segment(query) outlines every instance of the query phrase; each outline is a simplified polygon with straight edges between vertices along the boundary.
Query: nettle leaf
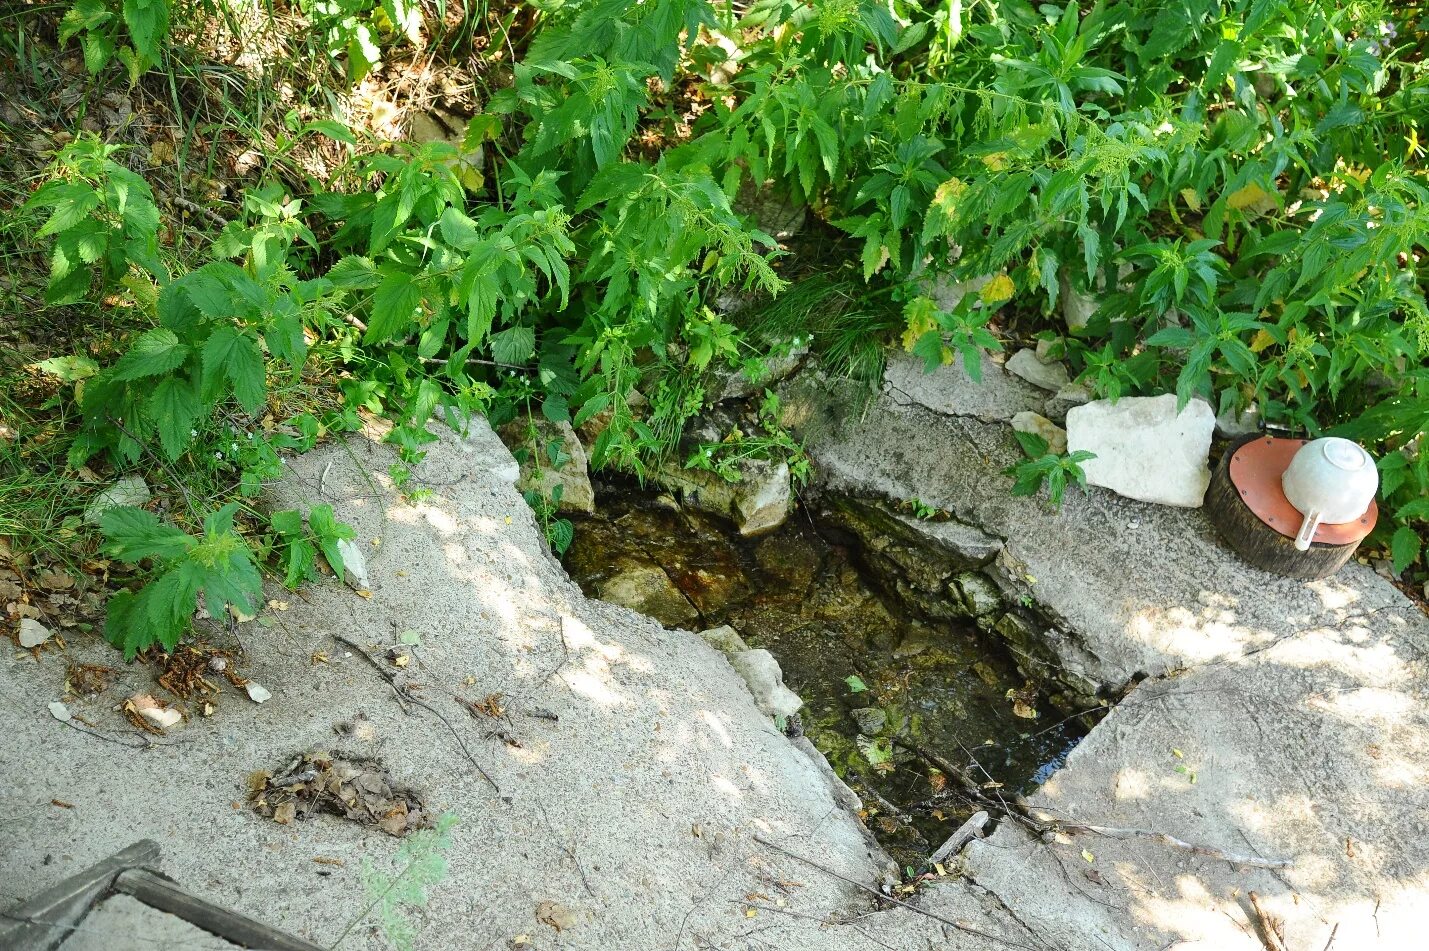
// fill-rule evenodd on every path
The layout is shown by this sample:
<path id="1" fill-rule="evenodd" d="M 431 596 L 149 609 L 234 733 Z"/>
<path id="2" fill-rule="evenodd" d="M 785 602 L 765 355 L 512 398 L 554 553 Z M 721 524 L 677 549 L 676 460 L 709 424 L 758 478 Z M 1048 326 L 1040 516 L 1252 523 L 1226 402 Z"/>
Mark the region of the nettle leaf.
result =
<path id="1" fill-rule="evenodd" d="M 97 362 L 90 358 L 80 355 L 71 355 L 47 359 L 34 364 L 36 368 L 67 383 L 71 383 L 86 379 L 97 374 L 100 370 Z"/>
<path id="2" fill-rule="evenodd" d="M 203 378 L 203 400 L 211 404 L 219 395 L 222 383 L 226 380 L 232 385 L 235 395 L 246 411 L 254 412 L 266 402 L 266 378 L 262 356 L 255 341 L 247 334 L 231 326 L 221 326 L 212 333 L 204 344 L 202 352 Z"/>
<path id="3" fill-rule="evenodd" d="M 375 291 L 369 325 L 363 339 L 365 343 L 379 343 L 401 336 L 410 331 L 414 322 L 414 315 L 422 300 L 422 289 L 414 275 L 401 271 L 389 271 Z"/>
<path id="4" fill-rule="evenodd" d="M 189 347 L 183 344 L 172 330 L 160 327 L 146 332 L 139 337 L 114 367 L 111 378 L 122 381 L 133 380 L 169 372 L 181 365 L 190 353 Z"/>
<path id="5" fill-rule="evenodd" d="M 169 0 L 124 0 L 123 15 L 134 46 L 145 59 L 155 62 L 159 58 L 163 39 L 167 36 L 169 25 Z"/>
<path id="6" fill-rule="evenodd" d="M 135 507 L 121 506 L 106 510 L 100 518 L 100 527 L 106 539 L 105 550 L 126 563 L 135 563 L 147 558 L 166 560 L 183 556 L 194 546 L 195 540 L 174 526 L 163 523 L 152 513 Z"/>
<path id="7" fill-rule="evenodd" d="M 1048 454 L 1049 446 L 1046 440 L 1036 433 L 1014 430 L 1013 434 L 1025 454 L 1032 459 L 1039 459 Z"/>
<path id="8" fill-rule="evenodd" d="M 170 377 L 160 382 L 145 405 L 145 412 L 157 430 L 163 450 L 171 461 L 177 459 L 191 440 L 190 432 L 202 409 L 198 394 L 190 381 L 177 377 Z"/>
<path id="9" fill-rule="evenodd" d="M 535 353 L 535 330 L 529 326 L 513 326 L 490 336 L 490 343 L 492 358 L 499 363 L 517 365 L 525 364 Z"/>
<path id="10" fill-rule="evenodd" d="M 1422 541 L 1418 533 L 1410 526 L 1402 525 L 1395 531 L 1391 541 L 1391 550 L 1394 572 L 1398 574 L 1417 561 L 1421 555 Z"/>
<path id="11" fill-rule="evenodd" d="M 372 259 L 362 256 L 350 255 L 341 259 L 327 272 L 326 277 L 337 288 L 347 290 L 365 290 L 377 287 L 382 281 L 382 277 Z"/>

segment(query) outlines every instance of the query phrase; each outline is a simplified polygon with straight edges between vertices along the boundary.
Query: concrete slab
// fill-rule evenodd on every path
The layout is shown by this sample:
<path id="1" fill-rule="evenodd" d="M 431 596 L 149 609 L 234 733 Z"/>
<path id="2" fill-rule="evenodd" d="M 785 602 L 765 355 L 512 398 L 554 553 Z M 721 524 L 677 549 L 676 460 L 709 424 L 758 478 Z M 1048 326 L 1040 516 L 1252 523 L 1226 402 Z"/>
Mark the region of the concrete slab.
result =
<path id="1" fill-rule="evenodd" d="M 409 504 L 387 481 L 392 450 L 360 437 L 292 461 L 275 504 L 330 503 L 357 530 L 373 585 L 370 600 L 335 581 L 273 596 L 287 605 L 237 629 L 249 658 L 241 671 L 273 692 L 261 706 L 226 687 L 211 718 L 194 715 L 182 729 L 148 744 L 113 709 L 128 692 L 153 688 L 148 669 L 125 668 L 118 684 L 93 701 L 69 701 L 94 733 L 54 720 L 46 706 L 61 696 L 67 660 L 119 663 L 107 645 L 76 640 L 69 653 L 15 654 L 0 660 L 0 788 L 6 815 L 0 826 L 0 906 L 12 903 L 146 835 L 163 843 L 161 869 L 196 894 L 323 945 L 333 943 L 369 906 L 361 867 L 386 867 L 401 843 L 380 832 L 329 816 L 279 826 L 244 807 L 246 777 L 256 769 L 280 770 L 303 751 L 330 750 L 379 758 L 397 781 L 420 789 L 429 808 L 459 815 L 448 875 L 413 916 L 423 948 L 501 948 L 525 934 L 531 948 L 684 949 L 698 947 L 879 948 L 866 923 L 834 926 L 830 917 L 868 915 L 868 894 L 755 842 L 756 835 L 810 857 L 854 881 L 873 884 L 886 861 L 816 763 L 760 713 L 725 657 L 693 633 L 669 630 L 627 609 L 585 599 L 547 552 L 532 514 L 510 483 L 515 467 L 483 422 L 471 440 L 444 435 L 405 487 L 433 493 Z M 420 634 L 409 665 L 392 673 L 435 710 L 402 708 L 373 668 L 333 634 L 367 645 L 394 645 L 408 629 Z M 478 699 L 501 693 L 505 720 L 476 719 L 454 697 Z M 343 949 L 388 947 L 367 919 L 348 933 Z M 926 919 L 903 913 L 909 934 L 939 935 Z M 478 774 L 463 745 L 500 785 L 499 793 Z M 541 916 L 544 901 L 570 913 Z"/>
<path id="2" fill-rule="evenodd" d="M 1055 623 L 1036 635 L 1069 667 L 1109 692 L 1141 682 L 1089 735 L 1032 801 L 1046 816 L 1164 835 L 1223 853 L 1290 861 L 1288 869 L 1263 869 L 1233 864 L 1137 834 L 1125 839 L 1091 835 L 1043 843 L 1009 820 L 962 852 L 962 881 L 934 885 L 920 896 L 924 908 L 953 915 L 979 899 L 1022 926 L 1026 944 L 1055 949 L 1263 949 L 1260 918 L 1248 903 L 1251 890 L 1281 927 L 1288 949 L 1421 949 L 1429 907 L 1429 784 L 1429 622 L 1415 606 L 1366 566 L 1353 564 L 1328 581 L 1307 583 L 1271 576 L 1246 565 L 1218 542 L 1203 514 L 1122 499 L 1104 490 L 1072 491 L 1060 512 L 1040 500 L 1014 499 L 1002 469 L 1020 459 L 1009 429 L 960 414 L 931 412 L 935 395 L 914 405 L 887 394 L 853 415 L 808 398 L 827 383 L 805 380 L 785 388 L 786 417 L 800 422 L 828 492 L 859 498 L 924 501 L 1007 541 L 997 561 Z"/>

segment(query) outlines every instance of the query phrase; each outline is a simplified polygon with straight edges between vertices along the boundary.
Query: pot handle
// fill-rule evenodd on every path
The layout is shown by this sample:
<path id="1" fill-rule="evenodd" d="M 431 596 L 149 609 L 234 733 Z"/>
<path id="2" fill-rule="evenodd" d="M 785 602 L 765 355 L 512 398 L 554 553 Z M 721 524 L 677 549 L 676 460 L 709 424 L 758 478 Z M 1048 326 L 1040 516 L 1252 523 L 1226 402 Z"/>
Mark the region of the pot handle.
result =
<path id="1" fill-rule="evenodd" d="M 1309 550 L 1315 533 L 1324 515 L 1317 511 L 1311 511 L 1304 515 L 1300 529 L 1294 541 L 1295 549 L 1302 551 Z"/>

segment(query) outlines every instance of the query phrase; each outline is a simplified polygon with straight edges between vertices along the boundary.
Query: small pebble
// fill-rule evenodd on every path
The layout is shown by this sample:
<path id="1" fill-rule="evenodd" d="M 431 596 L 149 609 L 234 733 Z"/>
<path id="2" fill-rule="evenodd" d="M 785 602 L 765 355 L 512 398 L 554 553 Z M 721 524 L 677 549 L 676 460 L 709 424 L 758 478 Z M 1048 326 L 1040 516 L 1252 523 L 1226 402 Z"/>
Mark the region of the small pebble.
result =
<path id="1" fill-rule="evenodd" d="M 208 665 L 211 670 L 215 672 L 222 672 L 226 670 L 227 666 L 227 662 L 226 658 L 216 656 L 210 658 Z"/>

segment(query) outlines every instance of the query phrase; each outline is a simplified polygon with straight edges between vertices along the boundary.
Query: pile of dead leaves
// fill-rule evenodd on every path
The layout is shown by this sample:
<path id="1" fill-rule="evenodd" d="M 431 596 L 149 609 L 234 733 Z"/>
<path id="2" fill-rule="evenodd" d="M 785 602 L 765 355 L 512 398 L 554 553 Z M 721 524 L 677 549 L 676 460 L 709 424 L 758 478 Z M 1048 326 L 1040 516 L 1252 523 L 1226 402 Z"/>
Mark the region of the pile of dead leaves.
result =
<path id="1" fill-rule="evenodd" d="M 403 836 L 413 830 L 431 826 L 425 807 L 414 791 L 396 784 L 376 760 L 361 758 L 348 759 L 323 753 L 309 753 L 296 758 L 278 775 L 265 770 L 250 774 L 248 782 L 250 803 L 259 814 L 281 824 L 308 819 L 325 812 L 378 828 L 394 836 Z"/>

